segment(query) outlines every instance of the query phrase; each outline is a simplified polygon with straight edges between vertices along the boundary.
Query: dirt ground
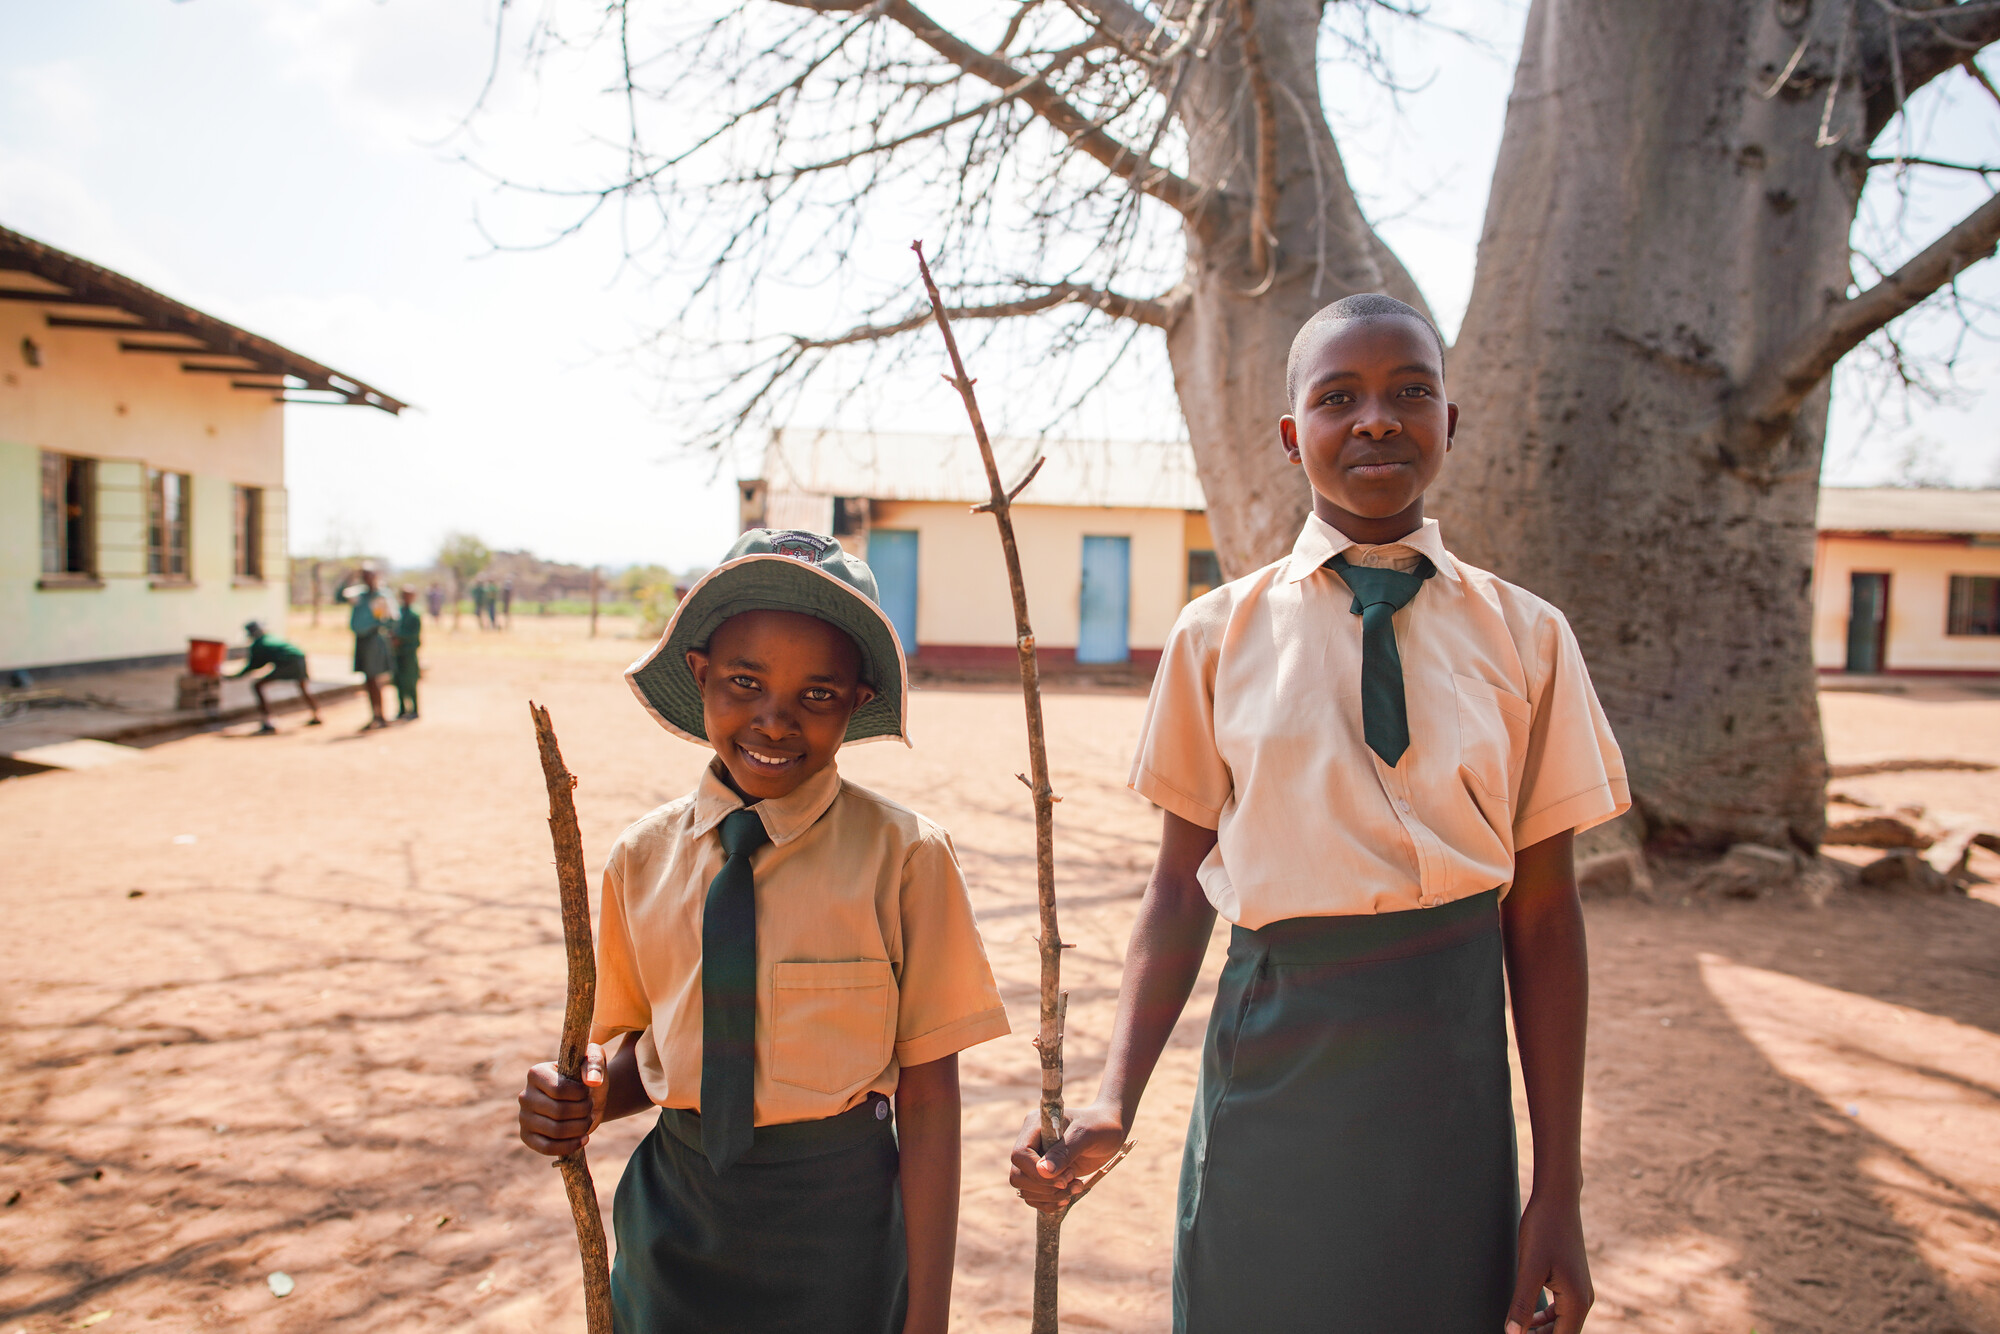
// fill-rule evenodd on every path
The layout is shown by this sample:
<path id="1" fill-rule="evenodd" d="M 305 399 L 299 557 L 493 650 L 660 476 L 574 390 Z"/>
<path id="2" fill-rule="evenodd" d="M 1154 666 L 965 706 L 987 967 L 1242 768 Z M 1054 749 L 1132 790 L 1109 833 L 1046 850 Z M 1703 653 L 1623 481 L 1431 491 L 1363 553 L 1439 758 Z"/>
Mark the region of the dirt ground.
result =
<path id="1" fill-rule="evenodd" d="M 434 635 L 419 724 L 361 736 L 358 700 L 328 709 L 329 727 L 263 739 L 223 733 L 174 742 L 108 768 L 0 781 L 0 1334 L 59 1330 L 582 1329 L 580 1281 L 558 1178 L 513 1138 L 513 1096 L 525 1067 L 552 1049 L 564 973 L 542 790 L 524 701 L 549 704 L 574 770 L 587 847 L 599 857 L 623 824 L 689 788 L 704 756 L 645 720 L 617 674 L 638 645 L 525 618 L 514 633 Z M 1823 910 L 1790 903 L 1591 904 L 1594 1003 L 1586 1129 L 1587 1215 L 1600 1300 L 1590 1328 L 1649 1332 L 2000 1331 L 2000 893 L 1944 898 L 1838 896 Z M 1003 1185 L 1004 1157 L 1035 1090 L 1032 847 L 1017 693 L 958 686 L 916 695 L 913 751 L 878 743 L 845 754 L 846 774 L 930 813 L 954 832 L 1016 1033 L 964 1055 L 967 1149 L 955 1327 L 966 1332 L 1026 1328 L 1033 1221 Z M 1078 690 L 1049 698 L 1071 1014 L 1072 1097 L 1094 1089 L 1127 932 L 1153 849 L 1157 817 L 1121 786 L 1143 701 L 1129 692 Z M 1065 1233 L 1065 1328 L 1166 1330 L 1173 1188 L 1211 982 L 1198 991 L 1142 1113 L 1135 1154 L 1072 1217 Z M 1835 760 L 1946 756 L 2000 761 L 2000 700 L 1826 696 Z M 2000 773 L 1912 772 L 1853 780 L 1881 799 L 2000 818 Z M 591 1159 L 606 1202 L 644 1118 L 601 1132 Z M 290 1297 L 272 1296 L 273 1270 L 296 1280 Z"/>

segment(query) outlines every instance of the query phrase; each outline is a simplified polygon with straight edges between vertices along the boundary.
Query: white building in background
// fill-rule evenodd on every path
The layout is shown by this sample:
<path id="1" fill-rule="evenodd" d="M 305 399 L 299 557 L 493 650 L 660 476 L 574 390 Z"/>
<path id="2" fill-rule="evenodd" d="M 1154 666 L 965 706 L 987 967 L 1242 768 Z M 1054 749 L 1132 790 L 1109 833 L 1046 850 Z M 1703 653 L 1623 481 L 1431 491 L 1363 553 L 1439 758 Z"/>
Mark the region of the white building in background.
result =
<path id="1" fill-rule="evenodd" d="M 742 524 L 828 532 L 870 560 L 889 613 L 917 666 L 1013 665 L 1011 604 L 992 520 L 969 509 L 988 498 L 988 483 L 970 436 L 780 430 L 766 449 L 761 476 L 741 482 Z M 1151 668 L 1182 605 L 1221 580 L 1191 451 L 1185 443 L 996 440 L 1004 483 L 1013 484 L 1041 450 L 1048 461 L 1013 508 L 1035 627 L 1048 666 L 1124 662 Z M 1813 654 L 1821 672 L 1864 674 L 2000 674 L 2000 490 L 1823 488 L 1820 494 L 1814 580 Z"/>
<path id="2" fill-rule="evenodd" d="M 397 414 L 405 405 L 361 382 L 65 252 L 0 227 L 0 669 L 62 670 L 162 664 L 184 655 L 190 637 L 236 642 L 247 619 L 282 627 L 287 611 L 287 508 L 284 484 L 284 404 L 298 402 L 362 405 Z"/>
<path id="3" fill-rule="evenodd" d="M 1016 661 L 1011 599 L 992 518 L 969 509 L 989 498 L 989 484 L 971 436 L 786 430 L 776 432 L 765 453 L 762 476 L 741 482 L 742 524 L 831 533 L 870 562 L 885 606 L 916 666 L 1012 666 Z M 1191 450 L 1184 442 L 995 440 L 1003 481 L 1014 485 L 1039 453 L 1047 461 L 1011 509 L 1042 660 L 1050 666 L 1130 663 L 1151 669 L 1184 602 L 1220 581 Z"/>
<path id="4" fill-rule="evenodd" d="M 2000 491 L 1902 488 L 1823 488 L 1820 492 L 1814 578 L 1814 656 L 1821 672 L 1865 674 L 2000 674 Z"/>

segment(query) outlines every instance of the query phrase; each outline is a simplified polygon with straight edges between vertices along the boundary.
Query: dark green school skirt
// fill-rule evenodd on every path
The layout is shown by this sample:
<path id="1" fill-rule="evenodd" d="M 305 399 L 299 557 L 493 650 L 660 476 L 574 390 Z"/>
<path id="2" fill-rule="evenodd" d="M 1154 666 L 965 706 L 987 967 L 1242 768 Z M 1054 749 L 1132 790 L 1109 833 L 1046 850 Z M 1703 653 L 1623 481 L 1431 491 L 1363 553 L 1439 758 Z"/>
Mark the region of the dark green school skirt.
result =
<path id="1" fill-rule="evenodd" d="M 1511 1296 L 1519 1212 L 1497 891 L 1438 907 L 1376 915 L 1288 919 L 1254 930 L 1234 929 L 1210 1022 L 1181 1177 L 1174 1269 L 1174 1328 L 1181 1334 L 1252 1330 L 1272 1334 L 1499 1334 Z"/>
<path id="2" fill-rule="evenodd" d="M 756 1129 L 754 1146 L 720 1176 L 700 1151 L 699 1117 L 669 1108 L 632 1156 L 616 1191 L 613 1218 L 618 1250 L 610 1273 L 617 1334 L 900 1334 L 906 1310 L 907 1268 L 896 1142 L 886 1099 L 872 1093 L 867 1101 L 832 1119 Z"/>
<path id="3" fill-rule="evenodd" d="M 393 669 L 393 655 L 386 635 L 379 631 L 371 631 L 357 636 L 351 670 L 366 677 L 373 678 L 389 676 Z"/>

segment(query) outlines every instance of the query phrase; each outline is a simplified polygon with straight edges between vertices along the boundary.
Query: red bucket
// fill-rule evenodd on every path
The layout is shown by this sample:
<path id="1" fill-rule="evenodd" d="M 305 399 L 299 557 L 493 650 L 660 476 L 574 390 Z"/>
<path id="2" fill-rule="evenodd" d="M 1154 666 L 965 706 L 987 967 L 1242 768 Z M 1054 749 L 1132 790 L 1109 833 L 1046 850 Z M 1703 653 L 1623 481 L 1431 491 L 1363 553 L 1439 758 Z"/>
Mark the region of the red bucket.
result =
<path id="1" fill-rule="evenodd" d="M 220 676 L 226 658 L 227 646 L 224 642 L 190 638 L 187 659 L 187 669 L 190 674 L 206 676 Z"/>

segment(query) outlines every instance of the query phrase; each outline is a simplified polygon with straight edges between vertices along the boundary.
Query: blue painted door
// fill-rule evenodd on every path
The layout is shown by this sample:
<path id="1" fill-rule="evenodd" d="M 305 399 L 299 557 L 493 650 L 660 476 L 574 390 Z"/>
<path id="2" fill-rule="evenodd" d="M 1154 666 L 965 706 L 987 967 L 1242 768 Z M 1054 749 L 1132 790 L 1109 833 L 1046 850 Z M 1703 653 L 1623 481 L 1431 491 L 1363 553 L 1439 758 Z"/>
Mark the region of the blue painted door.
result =
<path id="1" fill-rule="evenodd" d="M 917 626 L 918 576 L 918 532 L 911 530 L 873 529 L 868 534 L 868 563 L 876 579 L 881 606 L 895 628 L 906 657 L 914 657 L 918 651 Z"/>
<path id="2" fill-rule="evenodd" d="M 1080 663 L 1121 663 L 1129 660 L 1128 632 L 1129 612 L 1129 537 L 1120 536 L 1084 536 L 1083 541 L 1079 633 L 1075 659 Z"/>

